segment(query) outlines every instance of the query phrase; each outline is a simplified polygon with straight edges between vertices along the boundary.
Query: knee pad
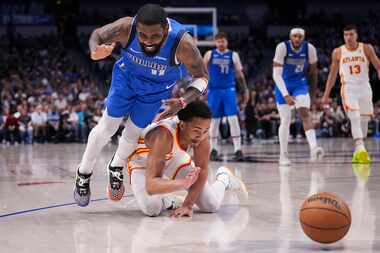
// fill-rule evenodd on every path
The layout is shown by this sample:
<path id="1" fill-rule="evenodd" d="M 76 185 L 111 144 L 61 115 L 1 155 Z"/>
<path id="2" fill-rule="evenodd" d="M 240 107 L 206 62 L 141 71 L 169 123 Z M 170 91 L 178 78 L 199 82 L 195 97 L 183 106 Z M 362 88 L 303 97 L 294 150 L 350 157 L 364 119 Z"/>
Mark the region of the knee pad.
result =
<path id="1" fill-rule="evenodd" d="M 92 135 L 101 136 L 105 138 L 110 138 L 115 134 L 121 123 L 122 119 L 123 118 L 113 118 L 109 116 L 105 112 L 101 118 L 99 122 L 92 130 L 90 134 Z"/>

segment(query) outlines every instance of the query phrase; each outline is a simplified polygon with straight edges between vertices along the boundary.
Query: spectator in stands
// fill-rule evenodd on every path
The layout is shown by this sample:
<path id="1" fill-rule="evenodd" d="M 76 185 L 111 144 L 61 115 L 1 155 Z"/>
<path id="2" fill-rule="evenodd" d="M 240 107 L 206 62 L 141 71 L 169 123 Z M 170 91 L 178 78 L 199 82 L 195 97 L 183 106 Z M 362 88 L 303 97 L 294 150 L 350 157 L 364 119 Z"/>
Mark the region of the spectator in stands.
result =
<path id="1" fill-rule="evenodd" d="M 28 113 L 27 109 L 24 107 L 20 107 L 19 110 L 20 114 L 19 121 L 19 126 L 20 136 L 21 142 L 27 144 L 31 144 L 33 141 L 33 128 L 31 118 Z"/>
<path id="2" fill-rule="evenodd" d="M 40 143 L 44 143 L 46 140 L 47 117 L 47 113 L 43 111 L 43 107 L 40 103 L 33 111 L 32 109 L 31 117 L 33 129 L 33 135 L 35 140 Z"/>
<path id="3" fill-rule="evenodd" d="M 6 112 L 5 129 L 5 137 L 7 144 L 14 144 L 16 145 L 21 142 L 20 141 L 19 125 L 19 121 L 18 119 L 15 115 L 13 111 L 9 110 Z"/>

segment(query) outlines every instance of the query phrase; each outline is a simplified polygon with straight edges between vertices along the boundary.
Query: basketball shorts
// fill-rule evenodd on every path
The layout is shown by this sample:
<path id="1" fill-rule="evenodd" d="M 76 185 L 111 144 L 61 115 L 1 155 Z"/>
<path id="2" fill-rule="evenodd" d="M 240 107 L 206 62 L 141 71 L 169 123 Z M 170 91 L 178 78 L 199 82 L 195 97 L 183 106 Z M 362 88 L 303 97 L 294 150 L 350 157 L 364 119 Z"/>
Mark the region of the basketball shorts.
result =
<path id="1" fill-rule="evenodd" d="M 359 111 L 361 115 L 366 116 L 372 116 L 374 108 L 373 107 L 372 97 L 373 95 L 371 87 L 369 83 L 365 84 L 345 84 L 341 86 L 341 91 L 342 103 L 345 111 Z"/>
<path id="2" fill-rule="evenodd" d="M 225 89 L 209 89 L 208 94 L 208 104 L 212 112 L 212 117 L 215 118 L 219 118 L 236 115 L 238 114 L 238 107 L 236 95 L 236 89 L 233 87 Z"/>
<path id="3" fill-rule="evenodd" d="M 137 93 L 133 86 L 133 80 L 128 75 L 125 69 L 121 66 L 122 62 L 120 61 L 115 63 L 113 68 L 111 86 L 105 104 L 106 109 L 109 116 L 118 118 L 121 117 L 129 116 L 134 124 L 140 128 L 144 128 L 151 123 L 156 115 L 159 111 L 162 105 L 162 100 L 172 97 L 172 89 L 167 89 L 161 92 L 150 94 L 146 94 L 142 95 Z"/>
<path id="4" fill-rule="evenodd" d="M 296 81 L 292 82 L 288 81 L 285 81 L 287 90 L 288 90 L 289 95 L 295 97 L 296 101 L 296 105 L 295 103 L 296 108 L 307 107 L 305 108 L 310 108 L 310 104 L 309 87 L 306 81 L 300 80 L 301 81 Z M 277 104 L 281 105 L 286 104 L 286 102 L 280 91 L 276 85 L 275 87 L 275 96 Z"/>

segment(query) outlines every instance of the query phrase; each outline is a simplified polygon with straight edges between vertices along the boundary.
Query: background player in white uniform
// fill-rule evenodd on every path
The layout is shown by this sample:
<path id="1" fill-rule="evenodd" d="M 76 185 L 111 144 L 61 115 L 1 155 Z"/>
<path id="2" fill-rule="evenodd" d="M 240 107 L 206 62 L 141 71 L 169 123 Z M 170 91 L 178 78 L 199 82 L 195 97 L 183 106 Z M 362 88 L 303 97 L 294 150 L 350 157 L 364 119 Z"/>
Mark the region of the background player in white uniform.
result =
<path id="1" fill-rule="evenodd" d="M 311 44 L 304 40 L 305 36 L 305 31 L 301 28 L 293 28 L 290 32 L 290 40 L 281 43 L 277 45 L 273 62 L 273 78 L 276 84 L 275 91 L 276 100 L 281 122 L 279 129 L 280 153 L 280 159 L 279 164 L 285 166 L 290 165 L 290 161 L 288 157 L 288 142 L 291 119 L 291 110 L 294 104 L 301 117 L 307 140 L 310 148 L 311 160 L 317 159 L 323 156 L 323 149 L 317 146 L 316 137 L 310 111 L 309 81 L 311 87 L 310 92 L 313 101 L 318 80 L 317 61 L 317 53 L 315 47 Z"/>
<path id="2" fill-rule="evenodd" d="M 178 113 L 178 119 L 175 117 L 152 124 L 145 129 L 139 141 L 139 145 L 128 160 L 129 173 L 131 177 L 131 184 L 134 195 L 141 210 L 148 216 L 157 216 L 170 205 L 165 204 L 170 197 L 169 193 L 186 189 L 188 193 L 182 205 L 174 211 L 173 216 L 191 216 L 194 203 L 204 212 L 214 212 L 220 208 L 226 190 L 239 190 L 246 195 L 245 185 L 225 167 L 220 167 L 217 172 L 215 182 L 211 185 L 207 182 L 210 147 L 208 135 L 211 118 L 211 112 L 207 104 L 201 101 L 194 101 Z"/>
<path id="3" fill-rule="evenodd" d="M 246 81 L 244 76 L 243 69 L 238 53 L 228 49 L 228 44 L 227 35 L 221 31 L 215 37 L 216 48 L 207 52 L 204 56 L 204 64 L 208 67 L 209 73 L 208 98 L 208 103 L 211 109 L 213 118 L 211 125 L 211 130 L 210 134 L 211 138 L 211 160 L 219 160 L 218 153 L 219 151 L 217 143 L 219 134 L 219 126 L 221 118 L 227 117 L 234 146 L 234 160 L 243 160 L 243 154 L 241 150 L 241 132 L 238 117 L 239 111 L 236 96 L 236 83 L 235 78 L 238 82 L 239 87 L 238 91 L 242 93 L 243 101 L 242 106 L 244 110 L 249 98 L 249 95 Z"/>
<path id="4" fill-rule="evenodd" d="M 358 36 L 357 27 L 353 25 L 349 25 L 344 28 L 344 40 L 345 44 L 339 47 L 334 49 L 328 78 L 322 102 L 326 105 L 329 101 L 329 97 L 332 87 L 335 85 L 338 68 L 341 81 L 341 93 L 343 106 L 351 123 L 351 131 L 355 144 L 355 151 L 352 160 L 353 163 L 370 163 L 371 159 L 364 145 L 364 138 L 366 138 L 368 129 L 368 123 L 373 113 L 372 90 L 369 81 L 369 63 L 371 62 L 376 69 L 378 77 L 380 77 L 380 62 L 376 54 L 372 45 L 358 42 Z"/>

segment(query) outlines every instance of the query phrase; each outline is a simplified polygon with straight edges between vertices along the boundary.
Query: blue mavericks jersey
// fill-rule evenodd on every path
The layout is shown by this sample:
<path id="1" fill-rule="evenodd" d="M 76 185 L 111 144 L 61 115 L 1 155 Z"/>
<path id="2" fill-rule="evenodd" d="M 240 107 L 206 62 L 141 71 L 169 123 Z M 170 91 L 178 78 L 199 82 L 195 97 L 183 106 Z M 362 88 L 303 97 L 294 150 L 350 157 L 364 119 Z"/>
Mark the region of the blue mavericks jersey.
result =
<path id="1" fill-rule="evenodd" d="M 233 51 L 229 50 L 224 53 L 220 53 L 218 50 L 214 49 L 211 52 L 211 56 L 208 65 L 209 75 L 210 81 L 209 79 L 208 87 L 211 89 L 215 88 L 216 89 L 225 89 L 235 87 L 235 67 L 233 61 Z"/>
<path id="2" fill-rule="evenodd" d="M 293 82 L 298 81 L 306 81 L 306 72 L 309 64 L 308 53 L 308 42 L 304 41 L 302 42 L 300 50 L 297 52 L 292 49 L 291 42 L 290 40 L 284 42 L 287 49 L 287 53 L 285 59 L 284 58 L 283 78 L 285 82 L 289 81 Z"/>
<path id="3" fill-rule="evenodd" d="M 130 37 L 126 47 L 122 51 L 122 55 L 123 67 L 130 84 L 137 94 L 142 95 L 160 93 L 173 88 L 177 80 L 182 78 L 181 66 L 175 62 L 175 55 L 177 47 L 185 31 L 184 27 L 176 21 L 168 18 L 169 31 L 166 40 L 161 47 L 160 51 L 155 56 L 147 56 L 143 51 L 141 47 L 137 35 L 135 18 L 133 21 Z"/>

